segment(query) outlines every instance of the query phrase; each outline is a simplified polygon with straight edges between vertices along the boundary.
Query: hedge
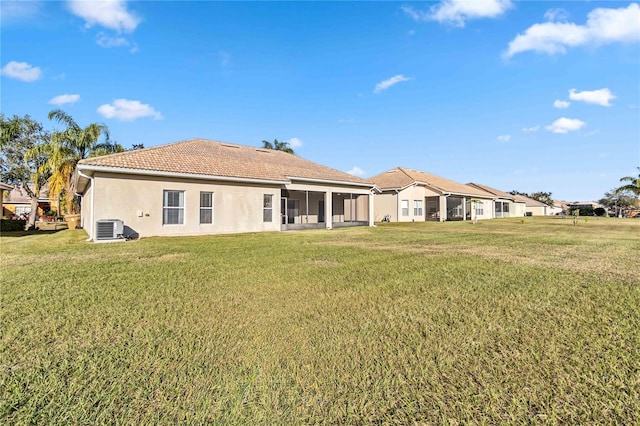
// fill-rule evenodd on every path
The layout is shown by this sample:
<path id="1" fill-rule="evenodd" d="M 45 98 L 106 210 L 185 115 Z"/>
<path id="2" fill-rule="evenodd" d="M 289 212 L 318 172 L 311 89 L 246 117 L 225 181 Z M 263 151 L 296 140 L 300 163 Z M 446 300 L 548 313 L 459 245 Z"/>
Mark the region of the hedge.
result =
<path id="1" fill-rule="evenodd" d="M 27 220 L 16 220 L 0 219 L 0 231 L 3 232 L 20 231 L 24 231 L 26 226 Z"/>

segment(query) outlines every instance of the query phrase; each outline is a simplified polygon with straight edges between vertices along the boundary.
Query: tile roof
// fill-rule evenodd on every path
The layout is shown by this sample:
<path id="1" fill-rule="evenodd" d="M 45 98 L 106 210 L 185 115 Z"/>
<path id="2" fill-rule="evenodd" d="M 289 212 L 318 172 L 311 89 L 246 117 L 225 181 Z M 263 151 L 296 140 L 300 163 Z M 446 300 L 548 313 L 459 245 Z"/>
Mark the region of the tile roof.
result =
<path id="1" fill-rule="evenodd" d="M 15 186 L 7 185 L 12 189 L 6 190 L 5 195 L 6 198 L 2 201 L 6 204 L 29 204 L 31 201 L 31 199 L 23 188 L 19 186 Z M 38 200 L 42 202 L 49 202 L 48 186 L 46 185 L 42 188 L 41 188 Z"/>
<path id="2" fill-rule="evenodd" d="M 370 182 L 352 175 L 315 163 L 285 152 L 203 139 L 192 139 L 165 145 L 86 159 L 79 161 L 79 166 L 98 166 L 116 169 L 132 169 L 136 170 L 214 176 L 220 177 L 265 180 L 287 181 L 291 178 L 301 178 L 336 181 L 359 184 L 369 184 Z"/>
<path id="3" fill-rule="evenodd" d="M 471 186 L 489 193 L 494 195 L 495 196 L 506 199 L 511 200 L 515 200 L 515 196 L 511 194 L 488 186 L 471 182 L 466 185 Z"/>
<path id="4" fill-rule="evenodd" d="M 517 202 L 518 201 L 525 202 L 527 207 L 547 207 L 547 205 L 541 202 L 525 196 L 521 195 L 513 195 Z"/>
<path id="5" fill-rule="evenodd" d="M 493 198 L 492 194 L 485 191 L 425 172 L 398 167 L 369 178 L 369 180 L 375 183 L 381 190 L 388 189 L 403 188 L 416 182 L 425 184 L 443 193 L 450 193 L 458 195 L 478 196 L 486 198 Z"/>

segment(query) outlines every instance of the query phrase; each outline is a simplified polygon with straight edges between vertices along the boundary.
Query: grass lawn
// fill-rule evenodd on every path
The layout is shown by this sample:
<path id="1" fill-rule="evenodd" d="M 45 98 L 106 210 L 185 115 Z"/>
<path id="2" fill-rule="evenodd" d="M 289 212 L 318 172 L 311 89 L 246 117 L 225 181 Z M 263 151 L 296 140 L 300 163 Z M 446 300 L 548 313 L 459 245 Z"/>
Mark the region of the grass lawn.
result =
<path id="1" fill-rule="evenodd" d="M 154 423 L 275 424 L 465 424 L 469 423 L 640 424 L 640 219 L 580 219 L 578 226 L 560 218 L 528 218 L 456 223 L 385 224 L 378 227 L 218 236 L 158 238 L 115 244 L 86 244 L 84 230 L 66 230 L 51 234 L 6 234 L 1 237 L 0 423 L 6 424 L 147 424 Z"/>

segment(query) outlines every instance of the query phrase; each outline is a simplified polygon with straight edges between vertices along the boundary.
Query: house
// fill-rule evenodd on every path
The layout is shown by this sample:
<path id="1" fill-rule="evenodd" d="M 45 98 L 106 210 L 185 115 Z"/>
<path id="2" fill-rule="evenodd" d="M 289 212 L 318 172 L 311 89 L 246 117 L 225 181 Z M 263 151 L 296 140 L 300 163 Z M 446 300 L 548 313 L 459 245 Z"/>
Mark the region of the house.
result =
<path id="1" fill-rule="evenodd" d="M 525 217 L 526 207 L 526 203 L 521 200 L 517 200 L 514 195 L 496 189 L 488 186 L 475 183 L 467 183 L 467 185 L 491 194 L 495 197 L 493 203 L 493 208 L 492 210 L 494 218 L 521 217 Z"/>
<path id="2" fill-rule="evenodd" d="M 550 207 L 546 204 L 528 197 L 521 195 L 515 195 L 515 199 L 525 203 L 526 209 L 525 216 L 544 216 L 550 214 Z"/>
<path id="3" fill-rule="evenodd" d="M 326 167 L 285 152 L 201 139 L 193 139 L 161 146 L 80 160 L 77 170 L 77 191 L 82 197 L 81 224 L 93 240 L 98 220 L 117 219 L 124 221 L 125 232 L 142 236 L 194 235 L 267 231 L 364 225 L 373 225 L 373 202 L 374 184 L 346 173 Z"/>
<path id="4" fill-rule="evenodd" d="M 369 178 L 382 193 L 376 195 L 375 212 L 376 221 L 380 221 L 387 217 L 393 222 L 432 221 L 485 219 L 492 218 L 493 195 L 485 191 L 424 172 L 398 167 Z"/>
<path id="5" fill-rule="evenodd" d="M 10 185 L 2 182 L 0 182 L 0 216 L 3 217 L 7 215 L 5 215 L 4 206 L 4 201 L 5 193 L 9 194 L 8 193 L 12 190 L 13 190 L 13 186 Z"/>
<path id="6" fill-rule="evenodd" d="M 2 216 L 10 218 L 15 217 L 28 217 L 32 209 L 31 200 L 25 190 L 18 186 L 1 184 L 6 187 L 2 189 Z M 56 206 L 55 200 L 50 200 L 47 185 L 41 189 L 38 200 L 37 217 L 41 216 Z"/>

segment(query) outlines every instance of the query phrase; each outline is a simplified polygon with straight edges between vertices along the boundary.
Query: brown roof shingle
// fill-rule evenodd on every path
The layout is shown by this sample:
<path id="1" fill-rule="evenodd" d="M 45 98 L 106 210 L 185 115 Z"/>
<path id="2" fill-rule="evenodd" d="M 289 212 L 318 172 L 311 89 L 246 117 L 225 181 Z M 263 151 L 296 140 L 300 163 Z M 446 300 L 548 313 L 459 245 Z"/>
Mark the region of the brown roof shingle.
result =
<path id="1" fill-rule="evenodd" d="M 509 200 L 515 200 L 515 196 L 511 194 L 488 186 L 471 182 L 466 185 L 471 186 L 489 193 L 498 197 L 503 198 Z"/>
<path id="2" fill-rule="evenodd" d="M 98 166 L 119 169 L 126 169 L 235 178 L 265 180 L 288 181 L 290 177 L 338 181 L 359 184 L 367 184 L 371 182 L 352 175 L 315 163 L 285 152 L 201 139 L 192 139 L 161 146 L 85 159 L 79 162 L 80 166 Z"/>
<path id="3" fill-rule="evenodd" d="M 425 172 L 398 167 L 393 169 L 372 177 L 368 179 L 375 183 L 381 190 L 388 189 L 402 188 L 416 182 L 425 184 L 443 193 L 451 193 L 460 195 L 479 196 L 487 198 L 492 198 L 492 194 L 482 190 Z"/>

